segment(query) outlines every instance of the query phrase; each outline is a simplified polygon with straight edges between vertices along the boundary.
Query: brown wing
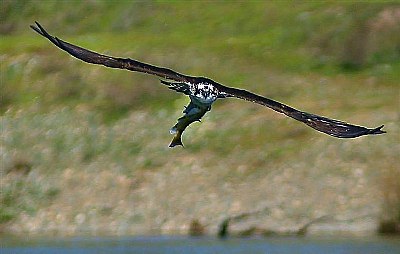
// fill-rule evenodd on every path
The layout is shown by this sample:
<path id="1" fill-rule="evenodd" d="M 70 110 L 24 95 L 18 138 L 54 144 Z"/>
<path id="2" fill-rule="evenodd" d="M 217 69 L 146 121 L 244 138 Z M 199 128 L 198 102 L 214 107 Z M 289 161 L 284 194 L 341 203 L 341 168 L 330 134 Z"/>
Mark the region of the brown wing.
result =
<path id="1" fill-rule="evenodd" d="M 67 52 L 73 56 L 79 59 L 88 63 L 103 65 L 109 67 L 114 68 L 125 69 L 133 71 L 141 72 L 180 82 L 193 82 L 196 78 L 181 74 L 169 69 L 155 66 L 137 61 L 132 59 L 126 58 L 120 58 L 103 55 L 80 47 L 69 43 L 62 40 L 56 37 L 51 36 L 38 22 L 35 22 L 38 27 L 31 25 L 30 27 L 35 31 L 41 35 L 45 37 L 58 47 L 63 50 Z"/>
<path id="2" fill-rule="evenodd" d="M 291 107 L 278 102 L 252 93 L 244 90 L 222 86 L 219 90 L 229 95 L 266 106 L 280 113 L 282 113 L 294 119 L 302 122 L 315 129 L 316 130 L 338 138 L 352 138 L 364 135 L 381 134 L 386 133 L 385 131 L 381 130 L 384 125 L 373 129 L 363 127 L 349 124 L 342 121 L 336 120 L 297 110 Z"/>

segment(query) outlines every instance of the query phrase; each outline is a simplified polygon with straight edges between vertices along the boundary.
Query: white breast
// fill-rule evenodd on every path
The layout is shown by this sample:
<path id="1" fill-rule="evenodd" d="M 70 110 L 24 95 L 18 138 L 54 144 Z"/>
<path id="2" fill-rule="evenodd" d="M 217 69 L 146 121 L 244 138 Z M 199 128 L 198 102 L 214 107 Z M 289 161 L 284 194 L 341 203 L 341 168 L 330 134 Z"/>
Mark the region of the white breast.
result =
<path id="1" fill-rule="evenodd" d="M 199 83 L 197 84 L 191 84 L 190 87 L 191 96 L 195 98 L 198 101 L 203 104 L 207 104 L 211 105 L 218 97 L 218 90 L 212 85 L 208 83 Z"/>

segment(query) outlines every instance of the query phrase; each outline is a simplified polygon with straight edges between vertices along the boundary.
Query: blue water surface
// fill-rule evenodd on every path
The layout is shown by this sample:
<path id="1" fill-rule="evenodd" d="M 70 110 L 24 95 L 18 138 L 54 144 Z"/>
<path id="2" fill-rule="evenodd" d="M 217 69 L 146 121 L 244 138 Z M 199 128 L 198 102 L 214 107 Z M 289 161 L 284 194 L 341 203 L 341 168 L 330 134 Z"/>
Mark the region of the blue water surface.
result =
<path id="1" fill-rule="evenodd" d="M 20 254 L 48 254 L 53 253 L 70 254 L 118 253 L 116 254 L 129 253 L 158 254 L 178 253 L 221 254 L 246 254 L 250 253 L 257 254 L 266 253 L 271 254 L 276 253 L 283 254 L 288 253 L 310 254 L 308 253 L 339 254 L 345 254 L 349 253 L 360 254 L 376 254 L 380 253 L 391 254 L 400 254 L 400 238 L 383 238 L 379 237 L 373 238 L 341 238 L 289 237 L 249 238 L 232 238 L 222 239 L 207 237 L 165 236 L 147 236 L 143 237 L 88 237 L 66 238 L 48 238 L 30 239 L 12 238 L 0 239 L 1 243 L 0 254 L 6 254 L 13 253 Z"/>

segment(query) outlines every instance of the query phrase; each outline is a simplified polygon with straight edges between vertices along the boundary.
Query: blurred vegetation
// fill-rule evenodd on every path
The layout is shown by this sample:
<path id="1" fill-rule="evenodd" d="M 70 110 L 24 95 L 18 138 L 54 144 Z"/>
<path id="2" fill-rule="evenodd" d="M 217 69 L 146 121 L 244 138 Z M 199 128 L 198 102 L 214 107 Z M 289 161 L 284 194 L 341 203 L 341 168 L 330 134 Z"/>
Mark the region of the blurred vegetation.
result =
<path id="1" fill-rule="evenodd" d="M 65 40 L 101 53 L 132 58 L 173 69 L 183 73 L 209 77 L 226 85 L 245 88 L 289 104 L 300 109 L 372 127 L 384 123 L 389 133 L 385 136 L 365 138 L 355 142 L 354 148 L 364 145 L 369 146 L 370 150 L 325 153 L 326 159 L 335 158 L 338 153 L 345 160 L 363 164 L 370 175 L 379 174 L 378 178 L 391 183 L 381 185 L 389 212 L 384 217 L 400 221 L 400 200 L 386 193 L 399 192 L 398 185 L 392 184 L 389 176 L 394 174 L 398 184 L 399 122 L 400 39 L 400 4 L 395 2 L 376 3 L 324 2 L 315 1 L 305 2 L 267 1 L 247 3 L 235 2 L 169 1 L 138 2 L 124 1 L 24 1 L 2 0 L 0 14 L 1 102 L 1 192 L 0 223 L 8 222 L 23 212 L 33 214 L 42 206 L 51 204 L 63 190 L 56 176 L 68 168 L 93 174 L 100 168 L 112 170 L 127 177 L 137 177 L 140 172 L 160 170 L 164 165 L 190 154 L 205 160 L 204 164 L 210 171 L 220 162 L 234 169 L 245 160 L 248 171 L 228 176 L 233 179 L 259 174 L 284 163 L 289 167 L 297 162 L 299 152 L 318 156 L 323 146 L 312 148 L 315 142 L 329 138 L 260 107 L 237 101 L 218 102 L 202 123 L 188 129 L 183 138 L 187 146 L 184 150 L 166 148 L 169 141 L 168 129 L 179 115 L 187 99 L 164 88 L 157 79 L 141 74 L 89 65 L 70 57 L 33 32 L 28 26 L 37 20 L 52 34 Z M 326 144 L 342 149 L 341 141 L 331 140 Z M 330 170 L 339 170 L 333 164 Z"/>
<path id="2" fill-rule="evenodd" d="M 218 66 L 227 61 L 239 60 L 287 72 L 304 73 L 313 72 L 336 75 L 344 70 L 361 69 L 357 75 L 370 74 L 395 82 L 399 80 L 400 36 L 399 14 L 395 4 L 324 4 L 318 3 L 294 4 L 293 8 L 288 8 L 288 3 L 231 4 L 217 3 L 203 6 L 202 2 L 184 3 L 150 3 L 123 1 L 85 1 L 72 4 L 68 1 L 2 1 L 0 32 L 2 37 L 0 49 L 4 54 L 2 73 L 4 77 L 1 107 L 3 111 L 13 104 L 31 103 L 36 98 L 47 107 L 55 104 L 84 103 L 112 114 L 123 112 L 149 101 L 147 96 L 161 96 L 158 101 L 164 107 L 171 97 L 162 92 L 162 88 L 152 86 L 155 80 L 135 76 L 129 73 L 117 73 L 96 67 L 87 69 L 84 65 L 58 53 L 59 61 L 51 61 L 53 49 L 46 41 L 34 36 L 28 27 L 35 20 L 40 21 L 48 30 L 76 43 L 98 51 L 122 56 L 129 55 L 138 59 L 160 62 L 193 74 L 203 73 L 207 65 Z M 232 74 L 227 70 L 218 74 L 222 80 L 243 82 L 245 73 Z M 9 57 L 18 53 L 18 58 L 11 62 Z M 140 79 L 139 85 L 132 86 L 131 81 Z M 195 58 L 198 64 L 187 64 Z M 179 61 L 172 60 L 178 55 Z"/>

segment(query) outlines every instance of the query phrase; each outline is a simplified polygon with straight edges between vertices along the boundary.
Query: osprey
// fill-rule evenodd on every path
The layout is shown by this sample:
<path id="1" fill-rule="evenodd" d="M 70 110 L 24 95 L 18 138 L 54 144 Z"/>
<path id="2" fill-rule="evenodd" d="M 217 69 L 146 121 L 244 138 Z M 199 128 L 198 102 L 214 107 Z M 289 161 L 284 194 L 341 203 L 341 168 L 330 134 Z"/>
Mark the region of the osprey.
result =
<path id="1" fill-rule="evenodd" d="M 225 86 L 208 78 L 190 76 L 179 73 L 169 69 L 148 64 L 127 58 L 121 58 L 104 55 L 82 48 L 64 41 L 47 33 L 45 29 L 37 22 L 35 22 L 37 26 L 30 25 L 32 29 L 49 40 L 58 47 L 75 57 L 88 63 L 102 65 L 112 68 L 126 69 L 132 71 L 141 72 L 161 77 L 161 83 L 167 86 L 168 88 L 184 94 L 190 97 L 190 104 L 183 110 L 184 115 L 179 119 L 175 126 L 171 128 L 170 132 L 175 135 L 169 146 L 172 147 L 179 145 L 183 146 L 181 139 L 182 134 L 188 125 L 196 121 L 200 121 L 207 111 L 211 111 L 211 105 L 218 99 L 233 97 L 253 102 L 270 108 L 305 124 L 316 130 L 327 134 L 337 138 L 353 138 L 366 135 L 382 134 L 386 132 L 382 130 L 384 125 L 371 129 L 324 117 L 298 110 L 268 98 L 260 96 L 245 90 Z"/>

